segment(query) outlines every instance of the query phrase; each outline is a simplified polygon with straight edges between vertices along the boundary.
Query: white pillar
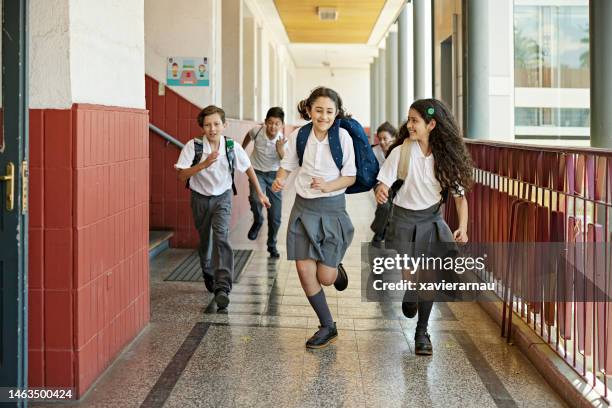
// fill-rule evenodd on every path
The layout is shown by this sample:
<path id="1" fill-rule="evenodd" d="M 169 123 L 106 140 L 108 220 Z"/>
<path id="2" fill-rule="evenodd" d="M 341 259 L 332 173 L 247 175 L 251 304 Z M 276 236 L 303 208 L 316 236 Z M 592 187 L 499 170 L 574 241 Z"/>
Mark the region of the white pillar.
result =
<path id="1" fill-rule="evenodd" d="M 222 59 L 223 63 L 222 74 L 222 81 L 223 85 L 222 94 L 223 107 L 228 117 L 238 119 L 242 119 L 243 115 L 242 110 L 242 96 L 243 40 L 242 31 L 243 27 L 242 14 L 242 0 L 222 0 Z"/>
<path id="2" fill-rule="evenodd" d="M 432 47 L 432 19 L 431 0 L 414 0 L 413 12 L 414 54 L 414 99 L 432 98 L 433 94 L 432 87 L 433 70 Z"/>
<path id="3" fill-rule="evenodd" d="M 407 118 L 407 114 L 409 107 L 414 99 L 414 81 L 413 34 L 412 27 L 413 21 L 412 17 L 413 11 L 411 3 L 406 3 L 403 8 L 399 16 L 398 23 L 398 117 L 399 125 Z"/>
<path id="4" fill-rule="evenodd" d="M 391 32 L 389 32 L 386 43 L 386 120 L 397 127 L 398 125 L 398 35 L 394 26 Z"/>
<path id="5" fill-rule="evenodd" d="M 255 120 L 256 116 L 256 97 L 255 93 L 256 81 L 256 41 L 257 37 L 256 29 L 256 25 L 253 17 L 245 17 L 243 20 L 243 76 L 242 87 L 243 91 L 242 110 L 243 110 L 242 117 L 248 120 Z"/>

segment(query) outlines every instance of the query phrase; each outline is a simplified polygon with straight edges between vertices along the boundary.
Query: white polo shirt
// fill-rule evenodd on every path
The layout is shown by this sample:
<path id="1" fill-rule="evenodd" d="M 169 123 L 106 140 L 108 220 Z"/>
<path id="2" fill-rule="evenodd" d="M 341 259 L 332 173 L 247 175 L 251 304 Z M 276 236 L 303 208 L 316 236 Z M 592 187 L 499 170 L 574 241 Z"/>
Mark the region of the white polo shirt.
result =
<path id="1" fill-rule="evenodd" d="M 394 198 L 393 203 L 398 206 L 406 209 L 415 210 L 420 210 L 428 208 L 440 202 L 442 198 L 441 196 L 442 188 L 435 176 L 434 167 L 434 158 L 433 153 L 426 157 L 417 143 L 413 143 L 411 151 L 410 162 L 406 180 Z M 400 158 L 401 145 L 392 150 L 380 169 L 377 179 L 389 187 L 397 180 L 397 171 Z M 453 192 L 453 196 L 461 196 L 462 189 L 459 189 L 460 192 Z"/>
<path id="2" fill-rule="evenodd" d="M 379 143 L 378 145 L 375 145 L 372 149 L 375 156 L 379 164 L 379 168 L 384 163 L 385 159 L 385 154 L 383 151 L 383 150 Z"/>
<path id="3" fill-rule="evenodd" d="M 324 193 L 319 190 L 309 188 L 313 177 L 321 177 L 326 181 L 331 181 L 343 176 L 356 176 L 356 171 L 354 149 L 351 137 L 345 129 L 339 128 L 339 135 L 340 143 L 343 153 L 343 166 L 341 172 L 337 167 L 331 154 L 328 137 L 321 141 L 317 140 L 313 129 L 308 138 L 301 167 L 299 167 L 299 159 L 297 154 L 296 145 L 297 137 L 299 129 L 297 129 L 289 136 L 285 155 L 280 165 L 284 169 L 288 171 L 298 170 L 295 180 L 296 193 L 300 196 L 308 199 L 333 196 L 343 194 L 345 189 Z"/>
<path id="4" fill-rule="evenodd" d="M 280 168 L 280 160 L 276 148 L 276 142 L 284 136 L 280 131 L 272 140 L 267 136 L 265 126 L 257 127 L 250 130 L 249 134 L 254 144 L 253 151 L 250 158 L 254 169 L 265 172 L 276 171 Z M 287 147 L 285 143 L 285 152 Z"/>
<path id="5" fill-rule="evenodd" d="M 225 137 L 221 135 L 219 147 L 219 155 L 216 161 L 210 166 L 193 175 L 189 180 L 189 185 L 191 189 L 205 196 L 216 196 L 220 195 L 232 187 L 232 183 L 231 174 L 225 148 Z M 194 140 L 192 139 L 183 147 L 178 160 L 174 167 L 177 169 L 186 169 L 191 167 L 195 153 Z M 235 170 L 245 173 L 251 165 L 248 155 L 238 143 L 234 143 L 234 150 L 236 158 L 235 163 Z M 204 161 L 211 154 L 212 150 L 208 141 L 205 137 L 203 140 L 203 151 L 200 163 Z"/>

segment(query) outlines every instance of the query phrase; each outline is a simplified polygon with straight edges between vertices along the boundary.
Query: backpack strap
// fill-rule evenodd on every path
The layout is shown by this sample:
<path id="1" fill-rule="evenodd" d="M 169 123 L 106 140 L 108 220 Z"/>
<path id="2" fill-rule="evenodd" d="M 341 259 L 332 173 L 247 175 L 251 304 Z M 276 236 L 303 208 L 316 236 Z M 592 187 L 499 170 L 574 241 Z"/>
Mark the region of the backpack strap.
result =
<path id="1" fill-rule="evenodd" d="M 253 142 L 256 142 L 254 141 L 258 138 L 257 137 L 261 132 L 264 126 L 262 125 L 259 130 L 258 130 L 253 138 Z"/>
<path id="2" fill-rule="evenodd" d="M 311 122 L 299 128 L 298 133 L 296 140 L 296 151 L 298 156 L 299 162 L 299 166 L 301 167 L 303 162 L 303 158 L 308 138 L 310 133 L 312 129 L 312 122 Z"/>
<path id="3" fill-rule="evenodd" d="M 400 159 L 398 165 L 398 179 L 404 181 L 407 177 L 410 163 L 411 151 L 413 146 L 413 142 L 406 138 L 403 143 L 400 147 Z"/>
<path id="4" fill-rule="evenodd" d="M 339 132 L 340 124 L 340 120 L 336 120 L 333 124 L 328 131 L 328 140 L 332 157 L 339 171 L 343 166 L 343 153 L 340 141 Z"/>
<path id="5" fill-rule="evenodd" d="M 192 167 L 199 163 L 203 154 L 203 144 L 202 140 L 198 138 L 193 138 L 194 144 L 194 157 L 192 161 L 191 166 Z M 190 189 L 189 181 L 189 177 L 185 183 L 185 188 Z"/>
<path id="6" fill-rule="evenodd" d="M 232 183 L 232 190 L 234 195 L 237 195 L 237 191 L 234 180 L 234 175 L 236 156 L 234 149 L 234 142 L 232 138 L 225 137 L 225 151 L 228 162 L 231 175 Z"/>
<path id="7" fill-rule="evenodd" d="M 194 139 L 194 152 L 195 152 L 191 167 L 192 167 L 199 163 L 203 154 L 203 143 L 201 139 L 195 138 Z"/>

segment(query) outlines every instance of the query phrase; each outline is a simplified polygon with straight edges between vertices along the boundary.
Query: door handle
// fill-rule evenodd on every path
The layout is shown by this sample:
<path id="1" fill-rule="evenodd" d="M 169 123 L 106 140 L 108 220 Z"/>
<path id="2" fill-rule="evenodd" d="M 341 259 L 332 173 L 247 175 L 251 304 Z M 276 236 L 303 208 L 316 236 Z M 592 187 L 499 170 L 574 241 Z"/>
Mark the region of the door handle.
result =
<path id="1" fill-rule="evenodd" d="M 6 166 L 6 175 L 0 177 L 0 181 L 4 181 L 7 182 L 6 191 L 6 210 L 11 212 L 14 208 L 14 197 L 15 175 L 15 167 L 13 163 L 9 162 Z"/>

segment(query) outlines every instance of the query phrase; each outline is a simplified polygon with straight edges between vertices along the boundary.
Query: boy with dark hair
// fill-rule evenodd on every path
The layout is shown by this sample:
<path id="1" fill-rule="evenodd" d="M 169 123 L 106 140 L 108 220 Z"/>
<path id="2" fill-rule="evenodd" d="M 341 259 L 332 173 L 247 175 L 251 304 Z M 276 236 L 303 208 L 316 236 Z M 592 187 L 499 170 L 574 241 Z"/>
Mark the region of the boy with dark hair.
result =
<path id="1" fill-rule="evenodd" d="M 251 156 L 251 161 L 261 188 L 265 192 L 271 203 L 271 207 L 267 210 L 268 222 L 268 230 L 267 249 L 271 258 L 280 258 L 277 248 L 277 236 L 281 221 L 282 199 L 282 192 L 273 192 L 271 188 L 287 146 L 287 140 L 283 135 L 282 131 L 284 124 L 284 111 L 279 107 L 273 107 L 268 110 L 264 124 L 253 128 L 247 132 L 241 147 L 246 148 L 252 140 L 254 147 Z M 258 199 L 253 185 L 252 184 L 249 199 L 253 216 L 253 223 L 248 233 L 249 240 L 255 240 L 263 223 L 263 217 L 262 206 Z"/>
<path id="2" fill-rule="evenodd" d="M 259 200 L 267 209 L 271 203 L 261 190 L 247 154 L 240 145 L 235 145 L 232 139 L 224 137 L 222 133 L 226 127 L 224 110 L 211 104 L 203 109 L 197 117 L 197 121 L 202 130 L 203 137 L 190 140 L 184 147 L 175 166 L 178 171 L 178 176 L 181 182 L 187 182 L 191 192 L 191 205 L 195 225 L 200 237 L 199 254 L 207 290 L 215 293 L 215 300 L 220 311 L 225 309 L 229 303 L 229 294 L 231 290 L 234 270 L 233 252 L 229 239 L 232 199 L 232 188 L 236 194 L 233 181 L 234 169 L 247 174 L 250 182 L 256 190 Z M 209 271 L 210 259 L 208 250 L 212 229 L 212 276 Z"/>

